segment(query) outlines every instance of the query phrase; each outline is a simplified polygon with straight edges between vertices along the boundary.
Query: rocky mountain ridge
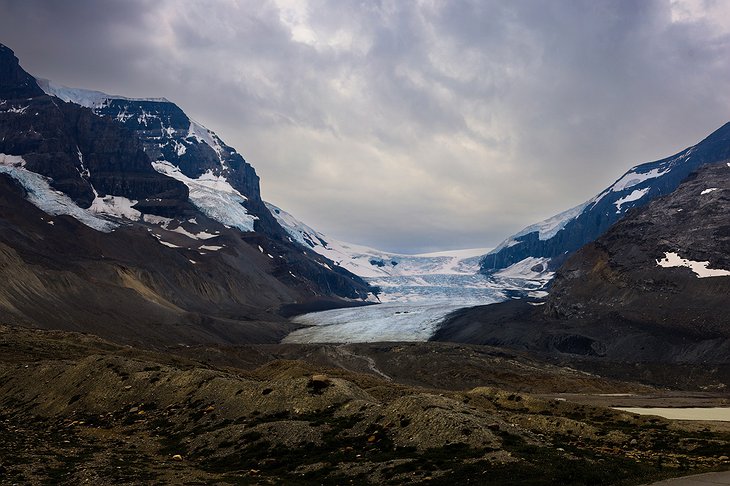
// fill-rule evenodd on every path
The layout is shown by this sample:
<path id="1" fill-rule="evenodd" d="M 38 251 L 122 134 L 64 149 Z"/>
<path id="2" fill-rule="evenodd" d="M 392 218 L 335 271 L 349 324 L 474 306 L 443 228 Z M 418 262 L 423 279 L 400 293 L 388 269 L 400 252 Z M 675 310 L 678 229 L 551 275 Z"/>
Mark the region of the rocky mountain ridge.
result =
<path id="1" fill-rule="evenodd" d="M 259 178 L 254 168 L 234 149 L 223 142 L 215 133 L 188 117 L 180 107 L 165 99 L 147 98 L 137 99 L 88 90 L 61 86 L 44 79 L 39 79 L 38 83 L 46 93 L 68 102 L 87 107 L 99 116 L 115 120 L 134 132 L 157 171 L 184 182 L 191 188 L 191 201 L 207 214 L 243 231 L 259 231 L 281 240 L 285 235 L 261 200 Z M 218 182 L 216 190 L 236 194 L 223 200 L 209 201 L 213 197 L 201 180 Z M 221 203 L 230 206 L 240 206 L 246 210 L 227 214 L 221 210 Z"/>
<path id="2" fill-rule="evenodd" d="M 596 239 L 634 208 L 642 207 L 656 198 L 673 192 L 686 177 L 701 166 L 722 161 L 730 157 L 730 122 L 714 132 L 697 144 L 667 158 L 635 166 L 600 194 L 582 204 L 539 223 L 527 227 L 504 241 L 480 262 L 480 271 L 489 274 L 528 258 L 541 258 L 546 260 L 551 270 L 557 269 L 568 256 L 584 245 Z"/>
<path id="3" fill-rule="evenodd" d="M 536 301 L 515 301 L 463 310 L 453 314 L 433 337 L 439 340 L 495 345 L 548 353 L 581 355 L 605 362 L 686 363 L 712 363 L 716 366 L 727 365 L 730 348 L 730 319 L 726 311 L 730 303 L 730 235 L 728 224 L 730 213 L 730 165 L 725 161 L 702 165 L 681 183 L 676 190 L 630 212 L 594 242 L 586 245 L 572 255 L 558 270 L 547 299 Z M 730 385 L 730 377 L 718 375 L 717 386 L 723 389 Z"/>
<path id="4" fill-rule="evenodd" d="M 687 333 L 703 339 L 730 339 L 730 318 L 724 311 L 730 303 L 730 163 L 724 162 L 706 165 L 690 175 L 675 191 L 653 202 L 614 225 L 604 236 L 580 249 L 557 271 L 545 310 L 559 318 L 593 318 L 610 313 L 625 319 L 650 323 L 657 327 L 667 327 L 668 332 Z"/>

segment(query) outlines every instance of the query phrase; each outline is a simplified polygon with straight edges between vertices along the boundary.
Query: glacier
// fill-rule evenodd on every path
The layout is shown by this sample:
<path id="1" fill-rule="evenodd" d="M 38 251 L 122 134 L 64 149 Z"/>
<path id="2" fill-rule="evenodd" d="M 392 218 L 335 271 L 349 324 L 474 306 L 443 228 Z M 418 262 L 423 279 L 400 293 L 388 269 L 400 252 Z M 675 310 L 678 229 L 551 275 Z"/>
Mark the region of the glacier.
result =
<path id="1" fill-rule="evenodd" d="M 297 316 L 294 321 L 307 327 L 293 332 L 283 340 L 287 343 L 425 341 L 431 337 L 440 323 L 449 313 L 464 307 L 494 303 L 519 296 L 538 298 L 545 297 L 544 287 L 553 274 L 547 271 L 547 259 L 531 258 L 489 277 L 478 273 L 480 258 L 491 250 L 484 248 L 446 251 L 412 255 L 386 252 L 337 240 L 315 230 L 272 203 L 266 203 L 270 211 L 293 240 L 328 258 L 338 265 L 362 277 L 371 284 L 380 288 L 379 305 L 324 311 Z"/>

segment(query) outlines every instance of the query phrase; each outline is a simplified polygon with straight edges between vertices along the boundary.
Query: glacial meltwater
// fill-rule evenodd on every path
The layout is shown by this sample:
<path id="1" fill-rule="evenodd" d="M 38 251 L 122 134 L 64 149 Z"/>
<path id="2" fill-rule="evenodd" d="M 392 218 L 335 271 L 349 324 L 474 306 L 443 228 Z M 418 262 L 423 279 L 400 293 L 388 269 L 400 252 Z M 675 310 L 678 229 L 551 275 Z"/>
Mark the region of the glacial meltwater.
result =
<path id="1" fill-rule="evenodd" d="M 730 422 L 730 407 L 697 407 L 683 408 L 661 407 L 615 407 L 615 409 L 631 413 L 646 415 L 654 415 L 670 419 L 681 420 L 710 421 L 725 421 Z"/>

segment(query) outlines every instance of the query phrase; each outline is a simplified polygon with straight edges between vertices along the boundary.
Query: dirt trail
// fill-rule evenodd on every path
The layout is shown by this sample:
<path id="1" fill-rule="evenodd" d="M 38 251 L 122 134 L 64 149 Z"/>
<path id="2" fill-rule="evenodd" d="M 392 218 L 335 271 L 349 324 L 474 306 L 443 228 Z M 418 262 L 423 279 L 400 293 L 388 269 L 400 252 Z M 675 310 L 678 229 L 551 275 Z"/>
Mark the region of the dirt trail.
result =
<path id="1" fill-rule="evenodd" d="M 377 364 L 373 358 L 355 353 L 347 349 L 347 344 L 342 344 L 340 345 L 326 348 L 326 352 L 331 359 L 339 366 L 349 371 L 357 372 L 358 370 L 348 366 L 348 362 L 352 362 L 352 359 L 365 361 L 367 369 L 376 374 L 387 381 L 392 381 L 392 378 L 380 370 L 377 366 Z"/>

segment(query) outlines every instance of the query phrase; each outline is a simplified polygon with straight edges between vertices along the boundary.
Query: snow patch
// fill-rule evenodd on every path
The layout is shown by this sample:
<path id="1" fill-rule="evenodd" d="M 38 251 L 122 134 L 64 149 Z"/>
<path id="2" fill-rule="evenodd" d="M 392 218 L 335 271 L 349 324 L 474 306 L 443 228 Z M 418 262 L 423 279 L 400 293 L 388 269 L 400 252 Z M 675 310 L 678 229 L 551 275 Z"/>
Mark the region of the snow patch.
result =
<path id="1" fill-rule="evenodd" d="M 187 149 L 185 145 L 175 140 L 174 142 L 175 150 L 177 156 L 181 156 L 185 154 L 187 150 Z"/>
<path id="2" fill-rule="evenodd" d="M 717 188 L 709 188 L 704 190 L 699 194 L 704 195 L 705 195 L 717 190 L 719 189 Z"/>
<path id="3" fill-rule="evenodd" d="M 0 166 L 20 167 L 24 167 L 26 163 L 22 157 L 0 153 Z"/>
<path id="4" fill-rule="evenodd" d="M 550 260 L 549 258 L 528 257 L 493 274 L 494 277 L 505 279 L 541 280 L 547 280 L 551 279 L 554 273 L 547 271 Z"/>
<path id="5" fill-rule="evenodd" d="M 663 170 L 659 168 L 655 168 L 646 173 L 630 172 L 626 174 L 611 187 L 611 191 L 618 192 L 628 189 L 644 181 L 660 177 L 670 172 L 671 168 L 667 168 Z"/>
<path id="6" fill-rule="evenodd" d="M 203 246 L 200 246 L 200 249 L 212 251 L 217 251 L 224 248 L 224 246 L 205 245 L 201 245 Z"/>
<path id="7" fill-rule="evenodd" d="M 189 199 L 200 210 L 209 217 L 225 225 L 237 228 L 246 232 L 254 232 L 254 221 L 258 218 L 248 213 L 243 205 L 247 198 L 231 186 L 223 176 L 215 176 L 210 170 L 197 179 L 193 179 L 183 174 L 178 167 L 166 161 L 152 162 L 153 167 L 159 172 L 182 182 L 189 188 Z"/>
<path id="8" fill-rule="evenodd" d="M 165 241 L 158 239 L 158 242 L 163 245 L 172 248 L 181 248 L 181 247 Z"/>
<path id="9" fill-rule="evenodd" d="M 174 229 L 170 230 L 171 231 L 181 234 L 188 237 L 192 239 L 200 240 L 204 240 L 217 237 L 219 235 L 208 233 L 203 231 L 196 233 L 192 233 L 186 230 L 181 226 L 179 226 Z"/>
<path id="10" fill-rule="evenodd" d="M 27 110 L 29 106 L 21 107 L 17 107 L 13 106 L 4 112 L 9 113 L 22 114 Z"/>
<path id="11" fill-rule="evenodd" d="M 663 259 L 656 260 L 658 266 L 667 268 L 676 267 L 686 267 L 691 269 L 695 273 L 698 278 L 703 278 L 725 276 L 730 276 L 730 270 L 716 269 L 709 269 L 709 261 L 699 262 L 681 258 L 676 252 L 666 252 Z"/>
<path id="12" fill-rule="evenodd" d="M 138 221 L 141 217 L 142 213 L 132 208 L 138 201 L 129 199 L 121 196 L 112 196 L 108 195 L 103 197 L 96 196 L 88 210 L 93 213 L 112 217 Z"/>
<path id="13" fill-rule="evenodd" d="M 142 218 L 144 222 L 155 225 L 159 225 L 166 229 L 168 225 L 172 222 L 172 219 L 155 215 L 149 214 L 144 214 Z"/>
<path id="14" fill-rule="evenodd" d="M 649 187 L 641 189 L 633 190 L 630 194 L 621 198 L 614 202 L 614 204 L 617 208 L 617 213 L 620 213 L 622 205 L 626 203 L 636 201 L 640 199 L 644 196 L 650 191 Z"/>

